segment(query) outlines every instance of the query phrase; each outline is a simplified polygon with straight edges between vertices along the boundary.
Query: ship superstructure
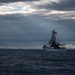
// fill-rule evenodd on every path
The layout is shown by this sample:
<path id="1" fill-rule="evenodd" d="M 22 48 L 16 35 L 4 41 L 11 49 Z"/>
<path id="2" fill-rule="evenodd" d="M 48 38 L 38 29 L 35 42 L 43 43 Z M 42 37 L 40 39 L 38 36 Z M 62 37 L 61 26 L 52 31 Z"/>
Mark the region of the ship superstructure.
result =
<path id="1" fill-rule="evenodd" d="M 47 45 L 43 45 L 43 49 L 59 49 L 64 48 L 62 44 L 61 46 L 61 44 L 57 42 L 57 37 L 56 39 L 57 31 L 56 33 L 55 28 L 52 32 L 51 38 L 48 43 Z"/>

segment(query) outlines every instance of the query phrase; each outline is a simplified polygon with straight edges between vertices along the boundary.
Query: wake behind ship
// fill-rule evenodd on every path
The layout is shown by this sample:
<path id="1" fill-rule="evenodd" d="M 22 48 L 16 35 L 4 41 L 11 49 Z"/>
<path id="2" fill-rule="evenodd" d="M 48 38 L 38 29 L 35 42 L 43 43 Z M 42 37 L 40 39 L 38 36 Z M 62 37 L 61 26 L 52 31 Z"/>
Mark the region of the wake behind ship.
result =
<path id="1" fill-rule="evenodd" d="M 57 41 L 56 36 L 57 32 L 55 30 L 55 28 L 52 32 L 51 38 L 48 43 L 49 44 L 43 45 L 43 49 L 65 49 L 65 46 L 63 45 L 58 42 Z"/>

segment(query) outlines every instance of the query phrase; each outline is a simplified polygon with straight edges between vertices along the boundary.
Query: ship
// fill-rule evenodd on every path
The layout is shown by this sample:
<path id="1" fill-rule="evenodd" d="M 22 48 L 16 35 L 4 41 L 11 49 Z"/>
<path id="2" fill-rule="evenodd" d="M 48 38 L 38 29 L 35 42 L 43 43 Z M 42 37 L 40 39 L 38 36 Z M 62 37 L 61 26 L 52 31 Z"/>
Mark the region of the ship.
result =
<path id="1" fill-rule="evenodd" d="M 65 49 L 65 46 L 64 45 L 59 43 L 58 41 L 57 43 L 57 38 L 56 37 L 57 33 L 54 28 L 51 32 L 52 32 L 51 37 L 48 43 L 48 44 L 43 45 L 43 49 L 46 50 L 56 50 Z"/>

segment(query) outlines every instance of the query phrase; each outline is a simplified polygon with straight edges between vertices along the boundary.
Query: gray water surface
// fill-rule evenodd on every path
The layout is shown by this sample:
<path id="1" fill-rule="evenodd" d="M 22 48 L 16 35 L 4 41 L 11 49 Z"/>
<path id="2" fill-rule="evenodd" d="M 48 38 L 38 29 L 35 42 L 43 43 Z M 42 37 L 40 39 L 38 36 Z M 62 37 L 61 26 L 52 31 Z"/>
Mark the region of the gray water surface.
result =
<path id="1" fill-rule="evenodd" d="M 37 50 L 33 49 L 29 50 L 23 49 L 0 49 L 0 75 L 75 75 L 75 50 L 59 51 L 47 51 L 36 49 Z"/>

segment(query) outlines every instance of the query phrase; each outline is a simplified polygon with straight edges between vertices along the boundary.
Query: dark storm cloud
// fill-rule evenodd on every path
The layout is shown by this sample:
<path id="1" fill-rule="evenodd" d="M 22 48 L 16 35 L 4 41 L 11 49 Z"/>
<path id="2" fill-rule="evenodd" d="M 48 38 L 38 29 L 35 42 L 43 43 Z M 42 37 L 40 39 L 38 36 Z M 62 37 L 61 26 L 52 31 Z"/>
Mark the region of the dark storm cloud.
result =
<path id="1" fill-rule="evenodd" d="M 50 9 L 55 10 L 60 10 L 65 11 L 63 10 L 67 11 L 70 10 L 68 11 L 73 10 L 75 10 L 75 0 L 60 0 L 59 3 L 55 2 L 52 2 L 45 5 L 41 5 L 37 7 L 41 8 L 45 8 L 49 10 L 49 9 L 52 10 Z"/>
<path id="2" fill-rule="evenodd" d="M 57 10 L 75 10 L 75 0 L 62 0 L 64 1 L 60 1 L 59 3 L 52 3 L 54 4 L 50 7 Z"/>
<path id="3" fill-rule="evenodd" d="M 0 3 L 5 3 L 14 2 L 25 1 L 40 1 L 38 0 L 0 0 Z"/>

